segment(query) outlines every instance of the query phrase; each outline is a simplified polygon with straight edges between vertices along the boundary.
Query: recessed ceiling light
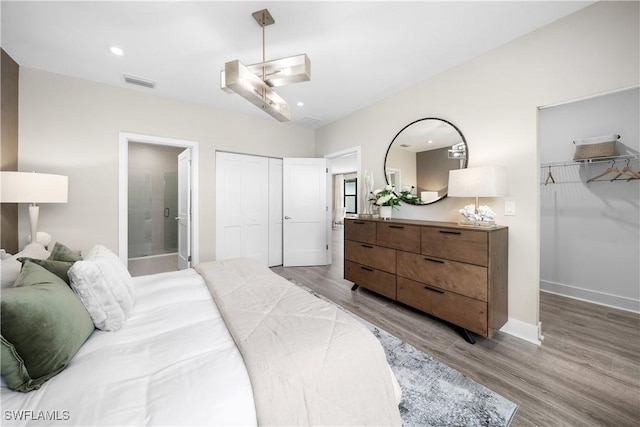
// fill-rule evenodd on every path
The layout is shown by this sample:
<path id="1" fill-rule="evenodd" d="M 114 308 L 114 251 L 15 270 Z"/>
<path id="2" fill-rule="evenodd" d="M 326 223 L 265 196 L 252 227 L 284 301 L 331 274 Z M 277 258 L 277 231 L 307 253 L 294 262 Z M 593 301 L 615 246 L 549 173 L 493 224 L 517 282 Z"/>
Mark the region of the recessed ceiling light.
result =
<path id="1" fill-rule="evenodd" d="M 427 142 L 428 144 L 432 144 L 433 142 L 433 140 L 428 140 Z"/>
<path id="2" fill-rule="evenodd" d="M 300 107 L 304 106 L 304 102 L 300 101 L 298 101 L 297 104 L 298 107 Z"/>
<path id="3" fill-rule="evenodd" d="M 119 56 L 123 56 L 124 54 L 124 52 L 122 48 L 115 46 L 110 46 L 110 48 L 109 48 L 112 54 Z"/>

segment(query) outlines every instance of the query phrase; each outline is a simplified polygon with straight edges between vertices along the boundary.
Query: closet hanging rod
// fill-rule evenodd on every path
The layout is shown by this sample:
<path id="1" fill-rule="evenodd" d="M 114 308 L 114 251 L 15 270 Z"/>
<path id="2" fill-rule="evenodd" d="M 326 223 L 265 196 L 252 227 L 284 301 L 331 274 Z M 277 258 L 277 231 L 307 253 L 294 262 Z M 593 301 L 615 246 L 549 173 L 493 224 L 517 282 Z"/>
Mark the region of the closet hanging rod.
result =
<path id="1" fill-rule="evenodd" d="M 571 160 L 571 161 L 552 162 L 542 163 L 540 164 L 540 168 L 557 167 L 571 166 L 589 164 L 608 162 L 620 160 L 633 160 L 638 159 L 638 154 L 632 154 L 630 155 L 623 155 L 608 157 L 587 159 L 578 161 Z"/>

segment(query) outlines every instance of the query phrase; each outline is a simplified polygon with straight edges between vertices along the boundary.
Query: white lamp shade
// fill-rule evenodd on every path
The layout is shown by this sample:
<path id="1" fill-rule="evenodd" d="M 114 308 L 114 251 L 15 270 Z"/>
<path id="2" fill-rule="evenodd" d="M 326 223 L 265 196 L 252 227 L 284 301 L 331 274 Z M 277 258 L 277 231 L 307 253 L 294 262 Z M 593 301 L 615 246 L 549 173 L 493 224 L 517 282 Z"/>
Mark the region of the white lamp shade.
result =
<path id="1" fill-rule="evenodd" d="M 507 172 L 506 168 L 497 166 L 480 167 L 452 170 L 449 172 L 448 197 L 495 197 L 507 195 Z"/>
<path id="2" fill-rule="evenodd" d="M 0 201 L 3 203 L 66 203 L 68 200 L 68 176 L 30 172 L 24 172 L 2 171 L 0 174 Z"/>

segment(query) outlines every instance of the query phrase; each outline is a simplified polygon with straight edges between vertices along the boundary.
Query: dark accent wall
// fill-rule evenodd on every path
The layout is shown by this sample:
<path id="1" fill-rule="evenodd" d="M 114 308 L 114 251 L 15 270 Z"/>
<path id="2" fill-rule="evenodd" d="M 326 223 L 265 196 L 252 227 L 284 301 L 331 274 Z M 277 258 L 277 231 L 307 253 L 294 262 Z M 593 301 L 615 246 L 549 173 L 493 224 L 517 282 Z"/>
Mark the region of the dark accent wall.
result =
<path id="1" fill-rule="evenodd" d="M 1 76 L 0 99 L 1 108 L 0 121 L 1 125 L 0 170 L 5 171 L 16 171 L 18 166 L 18 92 L 19 66 L 5 51 L 1 50 L 0 64 L 1 68 Z M 18 205 L 14 203 L 2 203 L 0 207 L 1 218 L 0 233 L 0 247 L 4 249 L 9 253 L 18 253 Z"/>

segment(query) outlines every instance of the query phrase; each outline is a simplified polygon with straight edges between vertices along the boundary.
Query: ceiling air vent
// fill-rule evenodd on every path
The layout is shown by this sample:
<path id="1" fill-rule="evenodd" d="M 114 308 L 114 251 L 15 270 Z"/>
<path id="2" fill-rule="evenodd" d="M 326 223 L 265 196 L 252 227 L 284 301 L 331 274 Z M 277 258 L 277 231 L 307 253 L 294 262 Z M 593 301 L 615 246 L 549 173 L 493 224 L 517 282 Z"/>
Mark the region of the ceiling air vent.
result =
<path id="1" fill-rule="evenodd" d="M 306 116 L 297 120 L 296 122 L 302 125 L 308 126 L 312 126 L 322 121 L 321 119 L 313 117 L 307 116 Z"/>
<path id="2" fill-rule="evenodd" d="M 136 76 L 125 74 L 123 74 L 123 77 L 126 83 L 132 84 L 149 88 L 154 88 L 156 84 L 156 82 L 152 80 Z"/>
<path id="3" fill-rule="evenodd" d="M 412 145 L 406 144 L 402 143 L 404 144 L 400 144 L 400 147 L 407 148 L 411 146 Z"/>

